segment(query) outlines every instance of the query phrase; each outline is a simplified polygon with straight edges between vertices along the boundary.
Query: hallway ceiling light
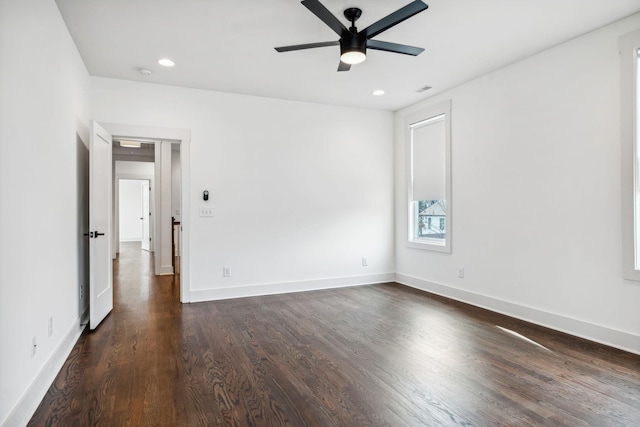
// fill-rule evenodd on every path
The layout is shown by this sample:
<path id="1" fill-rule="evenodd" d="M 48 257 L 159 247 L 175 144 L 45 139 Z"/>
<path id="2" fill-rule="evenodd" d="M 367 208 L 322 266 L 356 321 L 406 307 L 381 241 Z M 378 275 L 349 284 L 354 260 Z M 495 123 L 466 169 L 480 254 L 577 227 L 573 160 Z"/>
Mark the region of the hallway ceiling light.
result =
<path id="1" fill-rule="evenodd" d="M 121 147 L 132 148 L 139 148 L 141 147 L 141 143 L 136 141 L 119 141 Z"/>
<path id="2" fill-rule="evenodd" d="M 175 64 L 175 62 L 170 59 L 166 58 L 162 58 L 157 61 L 158 63 L 159 64 L 166 67 L 173 67 Z"/>
<path id="3" fill-rule="evenodd" d="M 373 95 L 376 96 L 381 96 L 385 94 L 384 90 L 382 90 L 378 89 L 378 90 L 373 91 Z"/>

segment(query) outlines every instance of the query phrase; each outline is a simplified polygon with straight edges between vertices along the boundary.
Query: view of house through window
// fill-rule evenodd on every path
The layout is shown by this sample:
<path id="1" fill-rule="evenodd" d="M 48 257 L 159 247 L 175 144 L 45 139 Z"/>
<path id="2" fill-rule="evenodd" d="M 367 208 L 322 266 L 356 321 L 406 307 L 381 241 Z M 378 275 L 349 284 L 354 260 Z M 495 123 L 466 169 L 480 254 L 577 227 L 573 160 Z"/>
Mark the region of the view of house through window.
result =
<path id="1" fill-rule="evenodd" d="M 415 202 L 416 211 L 415 214 L 418 220 L 417 223 L 416 237 L 421 238 L 446 239 L 446 200 L 424 200 Z"/>

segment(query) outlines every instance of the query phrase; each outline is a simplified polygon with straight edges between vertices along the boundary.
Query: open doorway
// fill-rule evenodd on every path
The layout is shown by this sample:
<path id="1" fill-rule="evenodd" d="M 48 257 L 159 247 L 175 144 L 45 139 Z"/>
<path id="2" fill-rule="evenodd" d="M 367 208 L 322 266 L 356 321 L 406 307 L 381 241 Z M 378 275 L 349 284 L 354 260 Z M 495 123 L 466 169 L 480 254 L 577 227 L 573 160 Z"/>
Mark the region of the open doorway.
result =
<path id="1" fill-rule="evenodd" d="M 131 280 L 121 277 L 126 283 L 136 283 L 136 275 L 152 274 L 162 276 L 179 274 L 181 247 L 181 179 L 180 144 L 172 141 L 136 138 L 113 135 L 114 193 L 114 246 L 113 259 L 117 259 L 125 252 L 129 258 L 137 260 L 136 251 L 151 252 L 150 262 L 137 263 L 145 270 L 151 265 L 151 271 L 136 272 L 134 268 L 125 270 L 131 273 Z M 175 277 L 176 283 L 180 282 L 179 277 Z"/>
<path id="2" fill-rule="evenodd" d="M 114 140 L 113 154 L 114 166 L 114 215 L 113 220 L 114 248 L 112 256 L 115 260 L 117 254 L 121 252 L 123 243 L 136 242 L 141 249 L 150 252 L 154 252 L 155 238 L 154 224 L 155 220 L 155 194 L 152 190 L 155 186 L 155 165 L 153 155 L 144 161 L 124 155 L 118 148 L 119 141 Z"/>
<path id="3" fill-rule="evenodd" d="M 188 160 L 190 132 L 184 130 L 133 126 L 129 125 L 103 124 L 113 137 L 114 202 L 112 244 L 114 260 L 120 246 L 121 240 L 128 240 L 120 234 L 119 204 L 121 200 L 118 180 L 129 180 L 149 183 L 150 222 L 149 229 L 151 260 L 153 265 L 152 274 L 159 276 L 173 275 L 178 272 L 180 302 L 189 302 L 188 284 L 189 280 L 189 270 L 183 266 L 188 265 L 188 178 Z M 146 172 L 130 171 L 135 162 L 146 162 Z M 140 144 L 143 150 L 135 150 L 139 147 L 121 147 L 122 140 Z M 137 221 L 142 223 L 146 215 L 137 215 Z M 131 240 L 145 237 L 131 236 Z M 129 168 L 128 172 L 124 173 L 122 167 Z M 145 231 L 141 224 L 137 229 Z M 142 240 L 139 240 L 140 247 L 142 251 Z"/>
<path id="4" fill-rule="evenodd" d="M 151 252 L 151 216 L 150 191 L 151 188 L 149 179 L 118 179 L 118 186 L 119 202 L 118 217 L 119 231 L 118 236 L 119 248 L 118 252 L 122 252 L 122 244 L 126 242 L 139 244 L 141 250 Z"/>

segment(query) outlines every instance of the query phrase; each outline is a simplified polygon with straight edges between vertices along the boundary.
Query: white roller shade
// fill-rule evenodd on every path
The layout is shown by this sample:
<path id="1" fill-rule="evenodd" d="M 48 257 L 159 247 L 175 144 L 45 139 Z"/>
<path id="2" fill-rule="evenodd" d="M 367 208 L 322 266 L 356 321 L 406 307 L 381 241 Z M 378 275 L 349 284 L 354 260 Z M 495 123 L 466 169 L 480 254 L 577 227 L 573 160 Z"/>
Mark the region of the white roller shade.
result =
<path id="1" fill-rule="evenodd" d="M 446 157 L 445 115 L 440 115 L 411 126 L 411 143 L 412 151 L 411 156 L 412 178 L 412 200 L 445 200 L 446 189 L 445 172 Z"/>

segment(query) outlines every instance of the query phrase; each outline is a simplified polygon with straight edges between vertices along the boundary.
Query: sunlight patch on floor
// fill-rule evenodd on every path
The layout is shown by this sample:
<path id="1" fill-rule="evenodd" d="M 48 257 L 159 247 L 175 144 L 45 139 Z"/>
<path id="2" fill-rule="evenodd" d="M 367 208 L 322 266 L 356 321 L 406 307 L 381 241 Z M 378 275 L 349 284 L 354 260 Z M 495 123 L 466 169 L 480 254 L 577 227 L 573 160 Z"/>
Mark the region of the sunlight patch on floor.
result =
<path id="1" fill-rule="evenodd" d="M 521 339 L 545 350 L 551 352 L 549 349 L 533 340 L 530 339 L 516 332 L 506 328 L 501 327 L 496 325 L 497 328 L 511 335 Z"/>

